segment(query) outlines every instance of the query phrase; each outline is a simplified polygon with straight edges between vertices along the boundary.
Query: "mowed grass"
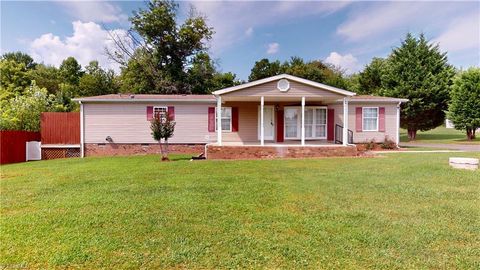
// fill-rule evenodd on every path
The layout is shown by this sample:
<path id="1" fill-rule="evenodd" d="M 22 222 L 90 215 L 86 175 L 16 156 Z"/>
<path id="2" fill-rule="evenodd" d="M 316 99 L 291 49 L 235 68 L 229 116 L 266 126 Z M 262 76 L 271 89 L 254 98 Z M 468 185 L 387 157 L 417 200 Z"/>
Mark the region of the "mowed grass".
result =
<path id="1" fill-rule="evenodd" d="M 477 138 L 471 141 L 467 140 L 465 132 L 454 129 L 449 129 L 444 126 L 441 126 L 434 129 L 427 131 L 418 131 L 417 134 L 416 140 L 412 142 L 423 143 L 450 144 L 480 144 L 480 134 L 478 134 Z M 400 142 L 408 142 L 407 130 L 403 129 L 400 129 Z"/>
<path id="2" fill-rule="evenodd" d="M 95 269 L 101 268 L 120 269 L 192 268 L 209 269 L 214 268 L 355 269 L 362 268 L 395 269 L 480 269 L 480 171 L 454 170 L 447 165 L 449 155 L 479 157 L 480 153 L 403 153 L 374 158 L 336 158 L 293 160 L 230 161 L 188 161 L 185 156 L 175 156 L 172 162 L 159 162 L 159 156 L 70 159 L 34 162 L 2 166 L 1 193 L 0 264 L 3 268 L 56 269 L 72 268 Z"/>

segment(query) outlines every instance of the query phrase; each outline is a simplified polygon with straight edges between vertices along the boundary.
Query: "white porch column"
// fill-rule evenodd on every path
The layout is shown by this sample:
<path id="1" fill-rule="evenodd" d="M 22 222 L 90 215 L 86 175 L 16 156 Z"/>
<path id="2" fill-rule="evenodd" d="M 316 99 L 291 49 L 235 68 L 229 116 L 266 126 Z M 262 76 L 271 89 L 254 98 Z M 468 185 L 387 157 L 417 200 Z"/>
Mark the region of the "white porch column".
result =
<path id="1" fill-rule="evenodd" d="M 80 155 L 82 159 L 84 156 L 84 105 L 80 100 L 79 104 L 80 102 Z"/>
<path id="2" fill-rule="evenodd" d="M 342 137 L 343 144 L 344 146 L 348 145 L 348 99 L 345 97 L 343 100 L 343 139 Z"/>
<path id="3" fill-rule="evenodd" d="M 261 96 L 260 116 L 261 120 L 260 134 L 260 143 L 262 147 L 264 144 L 264 96 Z"/>
<path id="4" fill-rule="evenodd" d="M 301 106 L 302 111 L 301 112 L 301 145 L 304 146 L 305 144 L 305 97 L 302 97 Z"/>
<path id="5" fill-rule="evenodd" d="M 222 144 L 222 126 L 221 121 L 222 117 L 221 110 L 221 105 L 222 101 L 221 100 L 221 96 L 217 96 L 217 117 L 217 143 L 220 147 Z"/>
<path id="6" fill-rule="evenodd" d="M 397 119 L 396 128 L 397 128 L 396 133 L 396 141 L 397 147 L 399 146 L 400 136 L 400 111 L 401 103 L 399 102 L 397 106 L 397 117 L 396 121 Z"/>

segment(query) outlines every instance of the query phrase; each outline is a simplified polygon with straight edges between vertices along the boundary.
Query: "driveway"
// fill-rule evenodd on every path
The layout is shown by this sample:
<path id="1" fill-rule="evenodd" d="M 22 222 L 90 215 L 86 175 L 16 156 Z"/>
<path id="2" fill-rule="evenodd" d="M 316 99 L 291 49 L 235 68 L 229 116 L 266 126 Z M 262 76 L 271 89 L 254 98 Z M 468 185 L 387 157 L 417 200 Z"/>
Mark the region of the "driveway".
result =
<path id="1" fill-rule="evenodd" d="M 419 147 L 432 148 L 445 149 L 452 150 L 471 151 L 480 151 L 480 144 L 446 144 L 426 143 L 421 143 L 403 142 L 405 143 L 400 143 L 400 147 Z"/>

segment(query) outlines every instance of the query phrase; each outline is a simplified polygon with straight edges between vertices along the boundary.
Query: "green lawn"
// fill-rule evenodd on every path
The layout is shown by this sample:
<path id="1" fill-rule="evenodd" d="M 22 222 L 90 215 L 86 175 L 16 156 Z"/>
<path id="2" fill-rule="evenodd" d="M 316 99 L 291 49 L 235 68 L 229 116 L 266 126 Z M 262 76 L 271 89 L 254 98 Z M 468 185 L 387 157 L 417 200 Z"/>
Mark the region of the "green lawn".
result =
<path id="1" fill-rule="evenodd" d="M 422 143 L 452 144 L 480 144 L 480 133 L 475 140 L 471 141 L 467 141 L 465 132 L 454 129 L 448 129 L 443 126 L 441 126 L 431 130 L 423 132 L 421 131 L 417 132 L 417 137 L 415 142 Z M 400 142 L 408 142 L 408 137 L 406 129 L 400 129 Z"/>
<path id="2" fill-rule="evenodd" d="M 449 155 L 479 157 L 479 153 L 434 154 L 430 153 L 387 154 L 378 158 L 341 158 L 257 161 L 189 161 L 181 156 L 175 156 L 175 161 L 160 163 L 157 156 L 73 159 L 34 162 L 2 166 L 0 241 L 0 268 L 85 268 L 135 269 L 178 268 L 299 268 L 356 269 L 360 268 L 391 269 L 433 269 L 480 269 L 480 172 L 450 169 L 448 165 Z"/>

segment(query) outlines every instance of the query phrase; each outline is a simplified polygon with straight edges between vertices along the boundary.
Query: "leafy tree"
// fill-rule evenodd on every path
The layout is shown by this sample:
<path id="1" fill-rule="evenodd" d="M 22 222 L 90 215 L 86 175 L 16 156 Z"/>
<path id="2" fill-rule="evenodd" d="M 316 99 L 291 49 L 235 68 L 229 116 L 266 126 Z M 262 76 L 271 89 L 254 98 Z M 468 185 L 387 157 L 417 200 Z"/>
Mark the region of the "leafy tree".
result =
<path id="1" fill-rule="evenodd" d="M 40 116 L 42 112 L 56 110 L 63 110 L 63 108 L 54 105 L 55 103 L 55 96 L 47 93 L 49 92 L 44 88 L 39 88 L 33 80 L 31 87 L 26 88 L 23 94 L 17 93 L 14 98 L 6 99 L 2 99 L 0 102 L 0 130 L 15 130 L 36 131 L 40 131 Z"/>
<path id="2" fill-rule="evenodd" d="M 24 63 L 18 62 L 11 60 L 3 60 L 3 58 L 0 62 L 0 99 L 7 99 L 15 95 L 23 92 L 25 88 L 29 86 L 31 82 L 31 80 Z"/>
<path id="3" fill-rule="evenodd" d="M 236 76 L 232 73 L 223 73 L 216 71 L 215 64 L 207 53 L 198 53 L 194 58 L 191 66 L 188 71 L 188 83 L 191 88 L 191 93 L 196 94 L 210 93 L 215 90 L 240 84 L 240 82 L 235 78 Z"/>
<path id="4" fill-rule="evenodd" d="M 222 73 L 219 72 L 215 73 L 212 79 L 212 85 L 211 91 L 213 91 L 233 86 L 242 84 L 243 83 L 241 80 L 237 79 L 235 74 L 230 72 Z"/>
<path id="5" fill-rule="evenodd" d="M 257 80 L 277 75 L 284 73 L 318 82 L 341 88 L 345 88 L 348 86 L 347 82 L 343 77 L 343 72 L 334 66 L 324 63 L 321 61 L 317 60 L 306 62 L 300 57 L 292 57 L 290 60 L 280 64 L 279 60 L 271 62 L 267 59 L 262 59 L 254 64 L 249 77 L 249 81 Z"/>
<path id="6" fill-rule="evenodd" d="M 267 59 L 265 58 L 258 61 L 256 61 L 252 69 L 248 79 L 249 81 L 253 81 L 273 76 L 281 74 L 282 72 L 280 61 L 275 61 L 271 62 Z"/>
<path id="7" fill-rule="evenodd" d="M 64 83 L 67 83 L 76 86 L 78 86 L 79 82 L 80 79 L 83 74 L 81 65 L 80 65 L 74 57 L 69 57 L 62 61 L 62 62 L 59 68 L 59 71 Z"/>
<path id="8" fill-rule="evenodd" d="M 109 57 L 122 65 L 122 78 L 126 78 L 121 89 L 134 89 L 138 92 L 147 93 L 190 93 L 192 90 L 188 82 L 188 71 L 192 60 L 198 55 L 207 51 L 206 43 L 211 39 L 213 32 L 212 28 L 208 27 L 204 17 L 197 15 L 193 9 L 181 25 L 177 20 L 178 4 L 168 0 L 154 0 L 147 3 L 147 9 L 141 9 L 130 18 L 132 26 L 127 37 L 122 36 L 112 33 L 112 38 L 117 48 L 107 51 Z"/>
<path id="9" fill-rule="evenodd" d="M 408 136 L 410 140 L 414 140 L 418 130 L 424 131 L 432 129 L 442 124 L 445 117 L 445 113 L 449 99 L 449 91 L 454 73 L 454 69 L 447 63 L 447 58 L 446 53 L 440 52 L 438 45 L 433 45 L 428 42 L 422 33 L 418 39 L 409 33 L 399 47 L 394 49 L 388 59 L 388 64 L 382 77 L 382 81 L 383 89 L 382 94 L 389 96 L 409 99 L 409 102 L 402 104 L 401 123 L 401 127 L 408 129 Z"/>
<path id="10" fill-rule="evenodd" d="M 359 87 L 356 93 L 359 94 L 372 94 L 377 95 L 381 94 L 382 90 L 382 77 L 388 64 L 386 59 L 380 58 L 375 57 L 365 68 L 364 70 L 359 73 L 358 79 Z"/>
<path id="11" fill-rule="evenodd" d="M 59 90 L 59 85 L 64 82 L 61 77 L 59 71 L 56 67 L 52 66 L 48 66 L 43 64 L 37 64 L 35 68 L 29 71 L 29 75 L 31 79 L 35 81 L 38 87 L 42 88 L 46 88 L 48 92 L 52 94 L 56 94 Z"/>
<path id="12" fill-rule="evenodd" d="M 80 78 L 79 83 L 79 94 L 82 96 L 88 96 L 103 95 L 108 94 L 117 93 L 119 89 L 117 83 L 115 79 L 115 74 L 113 70 L 108 70 L 106 71 L 100 67 L 98 61 L 91 61 L 88 66 L 85 67 L 86 71 L 84 75 Z"/>
<path id="13" fill-rule="evenodd" d="M 167 113 L 163 118 L 158 114 L 156 114 L 151 121 L 151 125 L 152 135 L 153 139 L 157 141 L 159 144 L 161 152 L 161 161 L 168 161 L 168 139 L 172 137 L 174 133 L 175 123 L 172 119 Z M 165 144 L 164 148 L 161 142 L 163 138 Z"/>
<path id="14" fill-rule="evenodd" d="M 17 63 L 22 63 L 24 64 L 26 69 L 30 70 L 35 68 L 37 64 L 35 62 L 31 56 L 25 53 L 18 51 L 16 52 L 8 52 L 3 54 L 1 58 L 3 60 L 13 61 Z"/>
<path id="15" fill-rule="evenodd" d="M 480 127 L 480 68 L 471 68 L 466 71 L 459 74 L 454 80 L 452 90 L 450 93 L 451 97 L 451 101 L 449 105 L 448 117 L 453 123 L 456 129 L 466 131 L 467 139 L 470 140 L 475 139 L 475 130 Z"/>

